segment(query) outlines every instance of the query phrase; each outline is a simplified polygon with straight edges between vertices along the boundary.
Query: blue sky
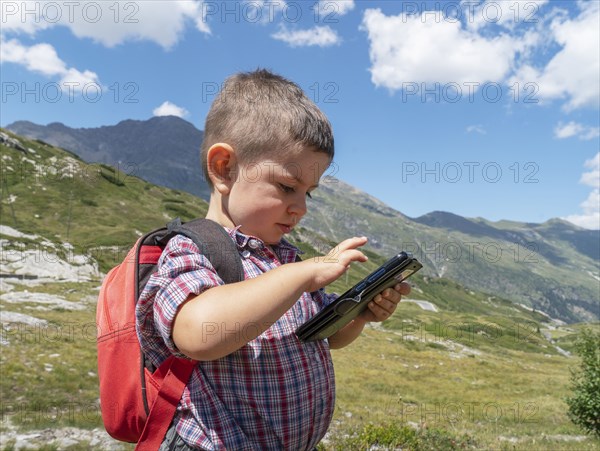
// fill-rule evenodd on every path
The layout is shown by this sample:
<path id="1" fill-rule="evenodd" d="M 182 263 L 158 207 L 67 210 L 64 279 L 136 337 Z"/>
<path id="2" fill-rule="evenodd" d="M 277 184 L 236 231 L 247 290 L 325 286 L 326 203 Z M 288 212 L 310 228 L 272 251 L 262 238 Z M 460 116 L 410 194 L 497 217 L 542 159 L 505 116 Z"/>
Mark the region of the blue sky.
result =
<path id="1" fill-rule="evenodd" d="M 124 119 L 147 119 L 155 115 L 176 114 L 202 129 L 209 105 L 223 80 L 232 73 L 267 67 L 297 82 L 331 119 L 336 137 L 336 160 L 329 173 L 369 193 L 412 218 L 438 209 L 470 217 L 540 222 L 559 216 L 586 228 L 600 228 L 599 195 L 600 14 L 598 1 L 373 1 L 178 1 L 32 2 L 3 0 L 0 37 L 2 102 L 0 124 L 4 126 L 19 119 L 44 124 L 60 121 L 71 127 L 95 127 L 115 124 Z"/>

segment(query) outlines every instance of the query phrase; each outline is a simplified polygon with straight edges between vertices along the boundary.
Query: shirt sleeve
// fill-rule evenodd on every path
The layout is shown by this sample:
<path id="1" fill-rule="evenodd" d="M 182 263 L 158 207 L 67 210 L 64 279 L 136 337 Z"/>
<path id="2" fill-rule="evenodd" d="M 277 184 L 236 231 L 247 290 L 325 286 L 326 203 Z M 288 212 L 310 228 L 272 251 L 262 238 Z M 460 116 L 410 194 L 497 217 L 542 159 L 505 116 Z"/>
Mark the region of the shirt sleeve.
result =
<path id="1" fill-rule="evenodd" d="M 329 293 L 331 294 L 326 293 L 324 289 L 322 288 L 317 291 L 312 293 L 313 299 L 317 302 L 321 309 L 326 307 L 338 298 L 340 294 L 334 293 Z"/>
<path id="2" fill-rule="evenodd" d="M 225 284 L 219 276 L 210 262 L 205 256 L 201 254 L 197 246 L 189 238 L 179 235 L 169 241 L 158 263 L 158 270 L 149 282 L 157 286 L 153 309 L 153 315 L 155 330 L 159 333 L 169 350 L 177 356 L 183 356 L 177 348 L 172 338 L 173 321 L 180 306 L 192 295 L 198 295 L 210 288 Z"/>

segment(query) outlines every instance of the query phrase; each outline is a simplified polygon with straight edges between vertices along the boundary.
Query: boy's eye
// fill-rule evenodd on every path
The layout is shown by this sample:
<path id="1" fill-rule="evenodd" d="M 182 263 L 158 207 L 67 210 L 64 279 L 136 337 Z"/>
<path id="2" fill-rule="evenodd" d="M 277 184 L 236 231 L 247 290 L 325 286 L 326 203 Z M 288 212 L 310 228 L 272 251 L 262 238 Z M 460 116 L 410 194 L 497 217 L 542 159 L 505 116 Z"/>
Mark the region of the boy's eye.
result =
<path id="1" fill-rule="evenodd" d="M 291 193 L 295 192 L 295 190 L 294 188 L 280 183 L 280 187 L 283 191 L 287 193 Z"/>
<path id="2" fill-rule="evenodd" d="M 279 185 L 283 192 L 288 193 L 293 193 L 296 191 L 295 188 L 284 184 L 279 183 Z M 307 192 L 306 195 L 308 198 L 312 199 L 310 192 Z"/>

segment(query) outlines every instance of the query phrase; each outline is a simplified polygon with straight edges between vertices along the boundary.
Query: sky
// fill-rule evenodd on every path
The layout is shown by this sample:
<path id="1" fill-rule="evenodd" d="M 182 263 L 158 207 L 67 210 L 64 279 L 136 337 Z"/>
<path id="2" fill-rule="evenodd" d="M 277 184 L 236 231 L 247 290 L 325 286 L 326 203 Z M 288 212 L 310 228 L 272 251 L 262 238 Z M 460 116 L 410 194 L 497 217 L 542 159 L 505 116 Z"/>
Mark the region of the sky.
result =
<path id="1" fill-rule="evenodd" d="M 73 128 L 112 125 L 126 119 L 144 120 L 161 115 L 178 115 L 203 130 L 206 114 L 224 79 L 233 73 L 265 67 L 296 82 L 330 119 L 335 133 L 336 157 L 326 175 L 332 175 L 376 197 L 411 218 L 439 210 L 474 218 L 540 223 L 560 217 L 584 228 L 600 229 L 600 3 L 596 1 L 527 0 L 399 1 L 110 1 L 1 1 L 0 27 L 1 127 L 20 119 L 42 124 L 61 122 Z"/>

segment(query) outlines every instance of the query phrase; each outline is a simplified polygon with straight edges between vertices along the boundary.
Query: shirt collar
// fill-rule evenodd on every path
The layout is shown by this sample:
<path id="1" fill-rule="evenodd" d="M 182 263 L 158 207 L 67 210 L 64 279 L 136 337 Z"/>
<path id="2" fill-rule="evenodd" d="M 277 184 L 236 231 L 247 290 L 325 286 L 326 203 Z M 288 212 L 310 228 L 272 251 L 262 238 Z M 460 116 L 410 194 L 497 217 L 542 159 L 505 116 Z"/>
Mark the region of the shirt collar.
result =
<path id="1" fill-rule="evenodd" d="M 264 242 L 260 239 L 254 236 L 244 234 L 239 230 L 241 226 L 237 226 L 233 229 L 226 227 L 224 227 L 227 232 L 236 243 L 240 250 L 249 248 L 254 250 L 265 246 Z M 302 255 L 304 252 L 283 238 L 277 243 L 271 246 L 274 248 L 283 249 L 288 251 L 292 251 L 298 254 Z"/>

